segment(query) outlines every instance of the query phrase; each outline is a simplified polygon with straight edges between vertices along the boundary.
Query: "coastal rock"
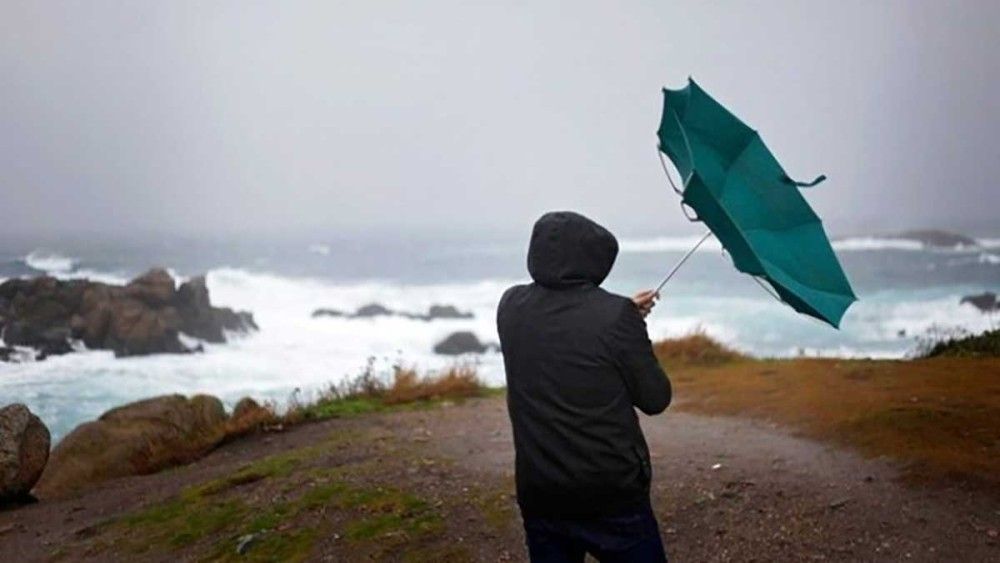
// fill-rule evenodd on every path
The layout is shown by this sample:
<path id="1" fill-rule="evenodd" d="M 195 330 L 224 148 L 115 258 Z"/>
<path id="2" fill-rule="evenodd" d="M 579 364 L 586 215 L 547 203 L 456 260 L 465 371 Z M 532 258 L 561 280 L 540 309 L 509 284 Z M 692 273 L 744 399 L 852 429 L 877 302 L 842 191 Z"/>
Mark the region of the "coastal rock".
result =
<path id="1" fill-rule="evenodd" d="M 188 335 L 213 343 L 226 343 L 225 331 L 243 332 L 258 329 L 251 314 L 247 312 L 236 312 L 231 309 L 212 307 L 205 277 L 197 276 L 182 284 L 177 290 L 173 303 L 180 317 L 180 331 Z"/>
<path id="2" fill-rule="evenodd" d="M 444 355 L 459 355 L 469 353 L 481 354 L 491 349 L 495 349 L 497 345 L 490 345 L 482 343 L 474 333 L 467 331 L 459 331 L 453 333 L 437 344 L 433 348 L 434 353 Z"/>
<path id="3" fill-rule="evenodd" d="M 0 361 L 7 362 L 13 361 L 16 359 L 18 351 L 15 348 L 6 346 L 0 346 Z"/>
<path id="4" fill-rule="evenodd" d="M 311 316 L 314 318 L 327 317 L 334 317 L 338 318 L 348 316 L 344 312 L 339 310 L 327 308 L 320 308 L 315 310 L 314 310 Z"/>
<path id="5" fill-rule="evenodd" d="M 413 320 L 431 321 L 438 319 L 471 319 L 474 315 L 470 312 L 461 311 L 453 305 L 432 305 L 426 314 L 396 311 L 377 303 L 371 303 L 358 308 L 354 314 L 348 314 L 336 309 L 322 308 L 314 310 L 311 316 L 314 318 L 327 317 L 356 319 L 354 318 L 370 318 L 382 316 L 398 316 Z"/>
<path id="6" fill-rule="evenodd" d="M 950 249 L 958 247 L 975 247 L 979 245 L 978 241 L 967 236 L 947 231 L 930 229 L 923 229 L 921 230 L 911 230 L 887 235 L 887 238 L 896 239 L 913 240 L 919 242 L 925 246 L 932 248 Z"/>
<path id="7" fill-rule="evenodd" d="M 435 304 L 430 307 L 426 316 L 425 315 L 426 320 L 445 319 L 471 319 L 474 315 L 470 312 L 460 311 L 455 306 L 449 305 L 439 305 Z"/>
<path id="8" fill-rule="evenodd" d="M 991 313 L 1000 310 L 1000 301 L 998 301 L 997 294 L 993 292 L 985 292 L 983 293 L 961 297 L 960 304 L 970 303 L 982 313 Z"/>
<path id="9" fill-rule="evenodd" d="M 130 297 L 153 307 L 160 307 L 169 304 L 174 297 L 175 287 L 175 281 L 168 272 L 161 268 L 154 268 L 131 281 L 125 287 L 125 294 Z"/>
<path id="10" fill-rule="evenodd" d="M 192 352 L 179 339 L 180 334 L 216 343 L 226 342 L 226 332 L 244 332 L 258 329 L 251 314 L 211 305 L 204 277 L 196 277 L 175 289 L 175 281 L 165 269 L 155 268 L 136 278 L 123 287 L 86 280 L 65 281 L 50 277 L 8 280 L 0 285 L 0 333 L 7 344 L 33 347 L 38 353 L 38 359 L 73 351 L 71 340 L 81 340 L 88 349 L 112 349 L 117 356 Z"/>
<path id="11" fill-rule="evenodd" d="M 0 504 L 9 501 L 17 501 L 29 494 L 41 475 L 49 457 L 50 434 L 46 426 L 23 404 L 17 403 L 0 408 Z"/>
<path id="12" fill-rule="evenodd" d="M 139 401 L 109 410 L 96 420 L 79 425 L 59 443 L 52 452 L 49 462 L 37 485 L 38 495 L 49 498 L 67 495 L 99 482 L 118 477 L 151 473 L 171 466 L 190 462 L 210 451 L 224 438 L 226 415 L 221 401 L 213 396 L 198 395 L 188 399 L 181 395 L 167 395 Z"/>
<path id="13" fill-rule="evenodd" d="M 371 303 L 358 308 L 356 312 L 351 316 L 357 318 L 369 318 L 381 316 L 390 316 L 395 314 L 393 311 L 378 303 Z"/>

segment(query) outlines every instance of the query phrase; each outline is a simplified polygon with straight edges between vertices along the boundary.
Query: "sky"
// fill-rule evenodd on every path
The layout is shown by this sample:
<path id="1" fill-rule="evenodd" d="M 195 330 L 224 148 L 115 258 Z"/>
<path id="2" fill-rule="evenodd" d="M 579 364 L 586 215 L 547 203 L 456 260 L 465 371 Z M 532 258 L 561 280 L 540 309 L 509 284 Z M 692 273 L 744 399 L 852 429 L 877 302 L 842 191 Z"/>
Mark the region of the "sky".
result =
<path id="1" fill-rule="evenodd" d="M 664 178 L 655 150 L 663 87 L 680 88 L 689 76 L 759 131 L 793 178 L 827 174 L 830 180 L 805 194 L 832 234 L 861 234 L 924 226 L 1000 234 L 1000 104 L 996 95 L 1000 81 L 1000 1 L 894 1 L 550 1 L 136 2 L 3 1 L 0 37 L 0 233 L 28 237 L 57 233 L 122 237 L 161 233 L 214 236 L 306 236 L 311 233 L 506 235 L 525 232 L 544 210 L 574 208 L 627 235 L 688 234 L 702 230 L 686 222 Z"/>

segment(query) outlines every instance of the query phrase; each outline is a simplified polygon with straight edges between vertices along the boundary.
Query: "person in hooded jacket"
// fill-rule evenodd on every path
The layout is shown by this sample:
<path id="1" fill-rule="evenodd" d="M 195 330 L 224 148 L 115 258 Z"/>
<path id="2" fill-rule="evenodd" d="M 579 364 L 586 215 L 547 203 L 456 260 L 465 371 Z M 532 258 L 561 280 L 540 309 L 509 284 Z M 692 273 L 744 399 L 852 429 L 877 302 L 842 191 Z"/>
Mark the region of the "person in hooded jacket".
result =
<path id="1" fill-rule="evenodd" d="M 524 524 L 529 555 L 533 562 L 582 561 L 588 552 L 602 561 L 666 561 L 666 556 L 650 501 L 651 466 L 649 452 L 634 409 L 651 416 L 663 412 L 671 401 L 671 387 L 652 350 L 644 320 L 658 297 L 653 291 L 642 292 L 631 299 L 605 291 L 600 285 L 610 272 L 618 252 L 617 240 L 607 229 L 578 213 L 548 212 L 534 224 L 527 260 L 533 283 L 511 287 L 504 293 L 498 307 L 497 322 L 506 373 L 508 409 L 513 431 L 517 498 Z"/>

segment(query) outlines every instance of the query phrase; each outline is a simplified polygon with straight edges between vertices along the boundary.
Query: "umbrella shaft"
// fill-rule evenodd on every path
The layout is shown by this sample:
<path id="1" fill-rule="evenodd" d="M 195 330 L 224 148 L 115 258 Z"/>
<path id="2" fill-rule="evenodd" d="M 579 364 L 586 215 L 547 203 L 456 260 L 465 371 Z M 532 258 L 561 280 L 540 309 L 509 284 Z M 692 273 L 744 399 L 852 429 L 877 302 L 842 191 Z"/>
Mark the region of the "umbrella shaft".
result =
<path id="1" fill-rule="evenodd" d="M 700 246 L 713 234 L 711 230 L 708 230 L 701 238 L 678 262 L 671 270 L 655 290 L 657 294 L 676 273 L 681 267 Z"/>

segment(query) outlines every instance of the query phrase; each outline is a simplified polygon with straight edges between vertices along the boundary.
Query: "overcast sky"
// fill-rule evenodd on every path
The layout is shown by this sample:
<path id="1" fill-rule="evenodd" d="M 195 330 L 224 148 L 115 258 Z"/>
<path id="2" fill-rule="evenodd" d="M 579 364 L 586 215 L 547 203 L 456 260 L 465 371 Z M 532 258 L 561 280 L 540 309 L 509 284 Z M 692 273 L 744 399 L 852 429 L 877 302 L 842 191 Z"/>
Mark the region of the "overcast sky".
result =
<path id="1" fill-rule="evenodd" d="M 840 234 L 928 226 L 1000 232 L 1000 61 L 1000 1 L 962 1 L 606 1 L 238 2 L 2 2 L 0 22 L 0 232 L 17 234 L 173 232 L 222 235 L 377 232 L 442 232 L 521 233 L 543 211 L 556 208 L 580 209 L 622 234 L 691 233 L 661 172 L 655 150 L 662 87 L 681 87 L 689 75 L 759 131 L 793 177 L 810 178 L 824 172 L 831 179 L 807 194 L 831 232 Z"/>

